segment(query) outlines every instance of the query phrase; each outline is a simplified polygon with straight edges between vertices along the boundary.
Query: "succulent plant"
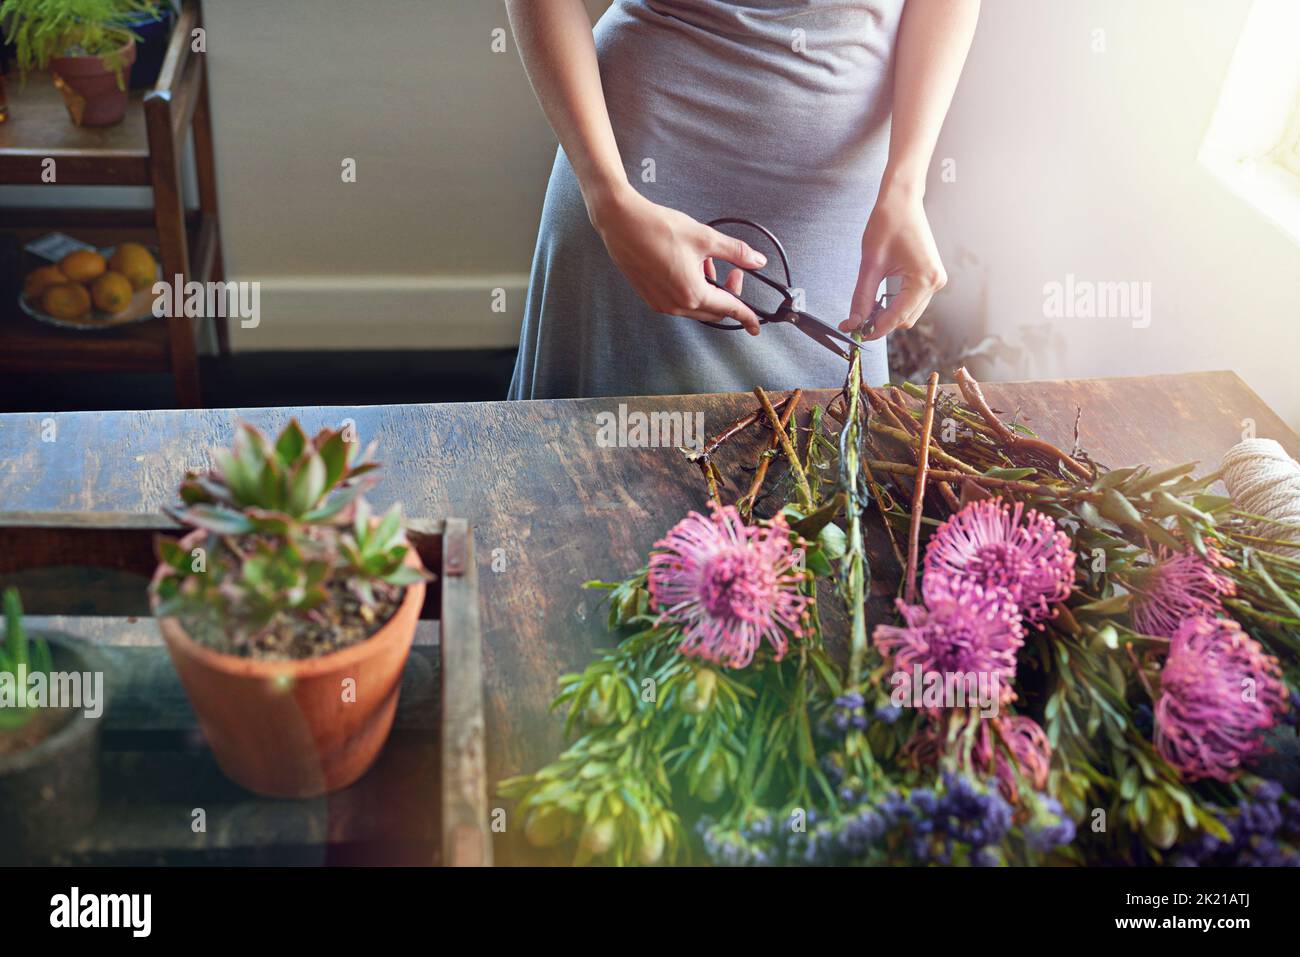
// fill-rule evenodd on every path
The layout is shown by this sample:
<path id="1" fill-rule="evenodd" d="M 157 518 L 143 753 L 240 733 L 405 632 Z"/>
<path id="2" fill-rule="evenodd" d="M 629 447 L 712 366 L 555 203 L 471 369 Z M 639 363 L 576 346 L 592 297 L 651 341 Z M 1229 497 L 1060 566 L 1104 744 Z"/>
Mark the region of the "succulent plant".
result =
<path id="1" fill-rule="evenodd" d="M 52 668 L 51 655 L 47 644 L 41 639 L 30 639 L 23 626 L 21 601 L 17 589 L 9 588 L 3 594 L 5 626 L 4 640 L 0 647 L 0 675 L 8 675 L 13 682 L 25 680 L 25 676 L 37 673 L 49 674 Z M 14 730 L 23 726 L 33 717 L 32 708 L 1 707 L 0 712 L 0 730 Z M 20 669 L 26 669 L 21 676 Z"/>
<path id="2" fill-rule="evenodd" d="M 382 581 L 396 585 L 408 585 L 425 578 L 420 572 L 406 564 L 406 555 L 409 549 L 404 533 L 400 506 L 395 505 L 377 522 L 373 521 L 368 503 L 363 499 L 358 499 L 351 535 L 341 536 L 339 544 L 347 565 L 349 587 L 367 607 L 374 604 L 372 581 Z"/>
<path id="3" fill-rule="evenodd" d="M 232 448 L 215 452 L 209 471 L 188 473 L 179 490 L 183 506 L 170 512 L 184 527 L 206 531 L 202 544 L 189 551 L 171 539 L 159 538 L 156 551 L 165 570 L 155 588 L 158 615 L 179 617 L 198 626 L 196 637 L 235 654 L 250 654 L 266 645 L 268 636 L 308 623 L 318 631 L 339 624 L 340 604 L 354 598 L 357 614 L 368 626 L 376 622 L 378 606 L 428 575 L 407 563 L 410 550 L 399 505 L 377 518 L 361 494 L 375 483 L 377 464 L 341 431 L 324 430 L 310 440 L 297 421 L 291 421 L 273 441 L 248 423 L 238 426 Z"/>
<path id="4" fill-rule="evenodd" d="M 214 452 L 214 466 L 205 473 L 188 472 L 179 493 L 186 508 L 172 513 L 184 524 L 229 536 L 258 532 L 283 535 L 292 524 L 345 524 L 351 520 L 351 507 L 363 491 L 374 485 L 374 477 L 361 478 L 379 467 L 368 459 L 373 446 L 357 458 L 358 443 L 348 439 L 344 432 L 326 429 L 310 440 L 297 421 L 292 419 L 272 444 L 257 428 L 244 422 L 238 425 L 232 449 Z"/>

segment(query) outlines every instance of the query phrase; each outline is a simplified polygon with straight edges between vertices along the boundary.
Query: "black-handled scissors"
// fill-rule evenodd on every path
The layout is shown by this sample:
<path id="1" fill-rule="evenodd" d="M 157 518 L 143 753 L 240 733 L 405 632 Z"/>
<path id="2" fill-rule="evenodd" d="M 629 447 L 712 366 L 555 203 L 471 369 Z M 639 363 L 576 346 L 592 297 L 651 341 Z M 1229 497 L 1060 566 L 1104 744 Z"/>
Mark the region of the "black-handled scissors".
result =
<path id="1" fill-rule="evenodd" d="M 782 243 L 770 230 L 758 223 L 740 218 L 720 218 L 706 224 L 711 228 L 729 225 L 745 226 L 762 233 L 775 249 L 785 276 L 784 284 L 758 270 L 735 267 L 751 277 L 765 284 L 782 297 L 781 304 L 773 311 L 762 310 L 746 303 L 759 318 L 759 324 L 785 323 L 793 325 L 806 335 L 847 360 L 851 358 L 853 350 L 858 348 L 858 342 L 835 326 L 795 307 L 796 295 L 788 257 Z M 727 331 L 737 331 L 745 328 L 741 323 L 713 322 L 704 321 L 704 325 Z M 710 284 L 731 294 L 723 283 L 706 277 Z"/>

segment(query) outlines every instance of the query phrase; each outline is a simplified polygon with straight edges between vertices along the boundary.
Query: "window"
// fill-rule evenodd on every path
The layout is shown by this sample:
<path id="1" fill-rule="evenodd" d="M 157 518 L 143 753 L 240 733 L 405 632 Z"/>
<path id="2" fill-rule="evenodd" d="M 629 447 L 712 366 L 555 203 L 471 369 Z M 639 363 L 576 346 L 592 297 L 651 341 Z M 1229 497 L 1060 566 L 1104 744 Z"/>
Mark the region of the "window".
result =
<path id="1" fill-rule="evenodd" d="M 1300 4 L 1292 0 L 1255 0 L 1247 17 L 1238 45 L 1227 72 L 1217 106 L 1198 158 L 1224 185 L 1300 243 L 1300 59 L 1295 50 L 1300 31 Z"/>

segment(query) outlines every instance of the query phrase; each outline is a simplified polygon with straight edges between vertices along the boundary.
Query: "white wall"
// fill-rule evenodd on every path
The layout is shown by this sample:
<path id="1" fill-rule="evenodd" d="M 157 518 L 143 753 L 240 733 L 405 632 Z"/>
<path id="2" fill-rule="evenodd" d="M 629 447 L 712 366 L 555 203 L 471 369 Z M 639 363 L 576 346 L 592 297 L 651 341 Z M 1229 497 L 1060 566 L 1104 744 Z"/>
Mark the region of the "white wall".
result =
<path id="1" fill-rule="evenodd" d="M 503 4 L 489 0 L 379 0 L 362 4 L 347 0 L 209 0 L 210 53 L 226 243 L 233 272 L 263 281 L 263 326 L 241 332 L 237 345 L 248 348 L 301 345 L 437 346 L 509 343 L 515 338 L 535 230 L 554 142 L 533 102 L 516 53 L 491 51 L 492 30 L 507 27 Z M 356 159 L 357 182 L 342 183 L 342 159 Z M 506 313 L 492 312 L 492 291 L 504 288 Z"/>
<path id="2" fill-rule="evenodd" d="M 1300 245 L 1231 193 L 1196 160 L 1250 3 L 1237 0 L 985 0 L 978 35 L 939 147 L 926 202 L 950 275 L 950 289 L 935 300 L 929 320 L 966 339 L 991 331 L 1015 338 L 1023 324 L 1059 338 L 1060 350 L 1042 351 L 1022 374 L 1042 377 L 1120 375 L 1224 368 L 1238 371 L 1287 421 L 1300 426 L 1300 395 L 1294 366 L 1300 357 Z M 1128 319 L 1044 319 L 1044 286 L 1069 274 L 1085 280 L 1150 282 L 1151 326 L 1137 329 Z M 946 183 L 939 174 L 944 157 L 955 161 L 956 182 Z M 1104 30 L 1105 53 L 1093 52 L 1095 29 Z"/>

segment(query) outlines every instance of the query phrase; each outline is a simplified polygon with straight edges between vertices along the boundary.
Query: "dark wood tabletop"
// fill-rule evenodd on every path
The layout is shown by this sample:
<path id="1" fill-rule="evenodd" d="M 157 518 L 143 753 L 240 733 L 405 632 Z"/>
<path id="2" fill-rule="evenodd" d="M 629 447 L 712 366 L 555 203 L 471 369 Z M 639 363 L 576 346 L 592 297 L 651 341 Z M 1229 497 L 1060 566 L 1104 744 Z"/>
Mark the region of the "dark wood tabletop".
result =
<path id="1" fill-rule="evenodd" d="M 399 500 L 412 518 L 467 518 L 475 531 L 482 605 L 489 787 L 506 775 L 534 768 L 556 754 L 562 742 L 560 717 L 546 711 L 559 674 L 584 667 L 597 649 L 609 646 L 599 595 L 579 587 L 590 578 L 619 578 L 640 568 L 652 543 L 689 510 L 703 508 L 707 493 L 697 470 L 674 448 L 605 447 L 599 440 L 599 412 L 703 412 L 705 433 L 712 435 L 756 404 L 749 394 L 705 396 L 359 407 L 0 415 L 0 510 L 155 512 L 172 502 L 183 470 L 205 466 L 209 449 L 228 444 L 235 420 L 243 418 L 272 430 L 294 415 L 310 430 L 353 420 L 363 442 L 377 439 L 386 477 L 371 497 L 379 507 Z M 984 388 L 993 406 L 1069 449 L 1079 408 L 1079 443 L 1104 465 L 1201 463 L 1201 473 L 1213 470 L 1228 447 L 1251 435 L 1276 439 L 1293 455 L 1300 456 L 1300 439 L 1235 373 L 1209 372 L 1137 378 L 990 384 Z M 496 846 L 498 862 L 522 861 L 510 825 Z M 730 451 L 736 465 L 753 463 L 752 445 Z"/>

